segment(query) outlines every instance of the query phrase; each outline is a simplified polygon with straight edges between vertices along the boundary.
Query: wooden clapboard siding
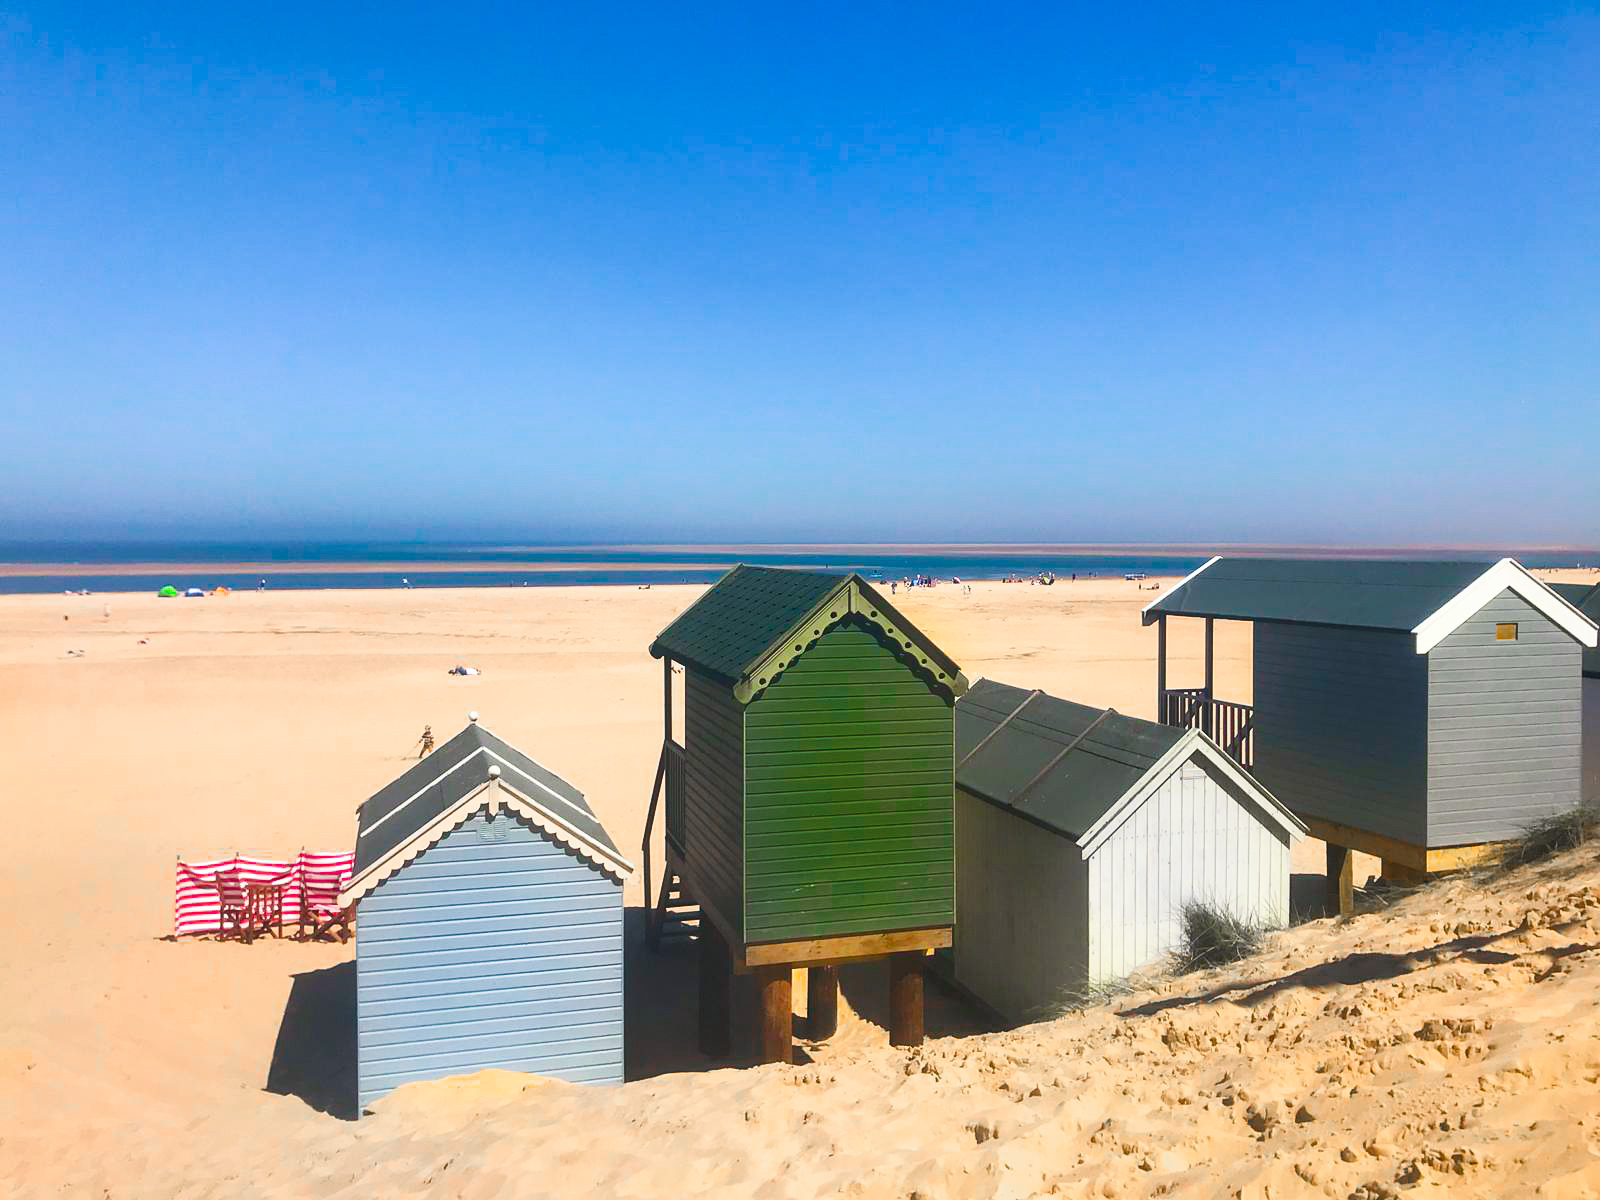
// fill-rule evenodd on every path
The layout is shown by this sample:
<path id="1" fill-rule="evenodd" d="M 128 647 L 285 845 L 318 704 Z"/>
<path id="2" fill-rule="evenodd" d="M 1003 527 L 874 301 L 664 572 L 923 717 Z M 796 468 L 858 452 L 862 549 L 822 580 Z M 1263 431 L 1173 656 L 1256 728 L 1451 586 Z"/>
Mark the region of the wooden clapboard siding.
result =
<path id="1" fill-rule="evenodd" d="M 1516 594 L 1506 590 L 1433 648 L 1428 659 L 1427 846 L 1446 846 L 1498 841 L 1516 837 L 1527 823 L 1577 805 L 1580 793 L 1582 745 L 1581 645 Z M 1519 632 L 1515 641 L 1496 641 L 1496 624 L 1515 623 Z"/>
<path id="2" fill-rule="evenodd" d="M 1582 786 L 1582 795 L 1584 803 L 1600 805 L 1600 677 L 1586 675 L 1582 681 L 1582 737 L 1583 741 L 1582 764 L 1583 779 Z"/>
<path id="3" fill-rule="evenodd" d="M 1287 925 L 1289 914 L 1289 837 L 1280 826 L 1267 820 L 1255 802 L 1197 758 L 1174 770 L 1088 858 L 1088 977 L 1093 981 L 1112 980 L 1156 961 L 1180 945 L 1182 907 L 1189 901 L 1207 902 L 1245 919 L 1273 925 Z"/>
<path id="4" fill-rule="evenodd" d="M 357 967 L 358 1097 L 363 1107 L 401 1084 L 494 1067 L 542 1074 L 575 1082 L 621 1082 L 623 1069 L 623 984 L 622 889 L 619 882 L 505 811 L 491 821 L 480 811 L 360 901 Z"/>
<path id="5" fill-rule="evenodd" d="M 855 617 L 826 630 L 744 710 L 744 936 L 748 943 L 948 925 L 953 919 L 953 698 L 903 658 L 876 628 Z"/>
<path id="6" fill-rule="evenodd" d="M 1058 1014 L 1067 993 L 1082 988 L 1088 973 L 1089 932 L 1088 875 L 1081 853 L 1072 839 L 1022 818 L 1000 806 L 958 789 L 956 796 L 957 877 L 954 958 L 956 981 L 1001 1017 L 1014 1023 Z"/>
<path id="7" fill-rule="evenodd" d="M 735 941 L 742 937 L 743 843 L 743 713 L 728 686 L 691 667 L 687 667 L 685 689 L 685 861 L 691 872 L 691 884 L 701 900 L 711 905 L 730 928 Z"/>
<path id="8" fill-rule="evenodd" d="M 1255 776 L 1292 811 L 1420 845 L 1426 836 L 1428 666 L 1410 633 L 1256 621 L 1254 631 Z"/>

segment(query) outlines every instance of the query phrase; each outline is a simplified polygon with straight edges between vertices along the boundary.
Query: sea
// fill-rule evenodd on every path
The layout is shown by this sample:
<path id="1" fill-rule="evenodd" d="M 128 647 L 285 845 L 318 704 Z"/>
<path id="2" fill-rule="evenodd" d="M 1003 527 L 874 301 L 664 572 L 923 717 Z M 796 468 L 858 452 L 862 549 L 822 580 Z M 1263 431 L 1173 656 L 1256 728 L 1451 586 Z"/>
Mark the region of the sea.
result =
<path id="1" fill-rule="evenodd" d="M 284 590 L 673 584 L 713 582 L 735 563 L 856 571 L 869 580 L 988 580 L 1036 577 L 1045 572 L 1061 578 L 1183 575 L 1209 558 L 1208 552 L 1095 553 L 999 546 L 976 548 L 907 547 L 884 550 L 845 547 L 764 552 L 761 548 L 537 546 L 401 543 L 132 543 L 104 544 L 32 542 L 0 545 L 0 594 L 154 591 L 164 587 Z M 1595 560 L 1569 552 L 1516 555 L 1526 566 L 1571 566 Z M 1426 556 L 1494 560 L 1506 551 L 1451 551 Z M 1418 553 L 1385 552 L 1395 557 L 1423 557 Z"/>

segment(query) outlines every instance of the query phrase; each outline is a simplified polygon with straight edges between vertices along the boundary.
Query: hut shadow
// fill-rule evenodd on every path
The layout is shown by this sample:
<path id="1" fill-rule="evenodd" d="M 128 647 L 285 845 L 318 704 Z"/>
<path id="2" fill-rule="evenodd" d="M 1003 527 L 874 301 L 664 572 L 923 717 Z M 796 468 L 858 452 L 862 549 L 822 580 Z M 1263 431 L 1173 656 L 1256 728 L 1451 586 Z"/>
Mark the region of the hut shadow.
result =
<path id="1" fill-rule="evenodd" d="M 929 1038 L 963 1036 L 995 1031 L 1005 1027 L 963 996 L 943 978 L 930 956 L 924 975 L 924 1029 Z M 877 960 L 841 967 L 839 971 L 839 987 L 843 996 L 857 1016 L 887 1031 L 890 1025 L 889 1002 L 889 968 L 887 960 Z M 803 1023 L 796 1026 L 803 1032 Z"/>
<path id="2" fill-rule="evenodd" d="M 1362 952 L 1319 963 L 1275 979 L 1242 980 L 1200 992 L 1166 998 L 1117 1012 L 1120 1017 L 1149 1016 L 1173 1009 L 1206 1005 L 1222 998 L 1252 1008 L 1283 992 L 1299 988 L 1314 990 L 1395 979 L 1446 961 L 1457 960 L 1484 965 L 1500 964 L 1514 960 L 1518 954 L 1490 949 L 1491 944 L 1520 932 L 1513 930 L 1463 937 L 1404 954 Z M 1596 945 L 1575 943 L 1539 952 L 1554 961 L 1600 948 Z"/>
<path id="3" fill-rule="evenodd" d="M 298 1097 L 311 1108 L 343 1120 L 356 1120 L 357 1069 L 355 963 L 347 960 L 331 967 L 295 974 L 275 1044 L 264 1090 L 270 1093 Z"/>

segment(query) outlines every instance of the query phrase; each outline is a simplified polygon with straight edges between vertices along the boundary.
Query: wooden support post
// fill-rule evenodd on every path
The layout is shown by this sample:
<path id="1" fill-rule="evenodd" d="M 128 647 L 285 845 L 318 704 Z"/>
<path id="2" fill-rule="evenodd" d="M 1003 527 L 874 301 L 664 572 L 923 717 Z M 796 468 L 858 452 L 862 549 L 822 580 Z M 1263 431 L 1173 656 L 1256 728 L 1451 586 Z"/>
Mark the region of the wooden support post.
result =
<path id="1" fill-rule="evenodd" d="M 674 740 L 673 735 L 672 673 L 672 661 L 670 657 L 663 656 L 664 680 L 664 742 L 670 743 Z"/>
<path id="2" fill-rule="evenodd" d="M 1353 850 L 1330 842 L 1326 844 L 1327 906 L 1335 915 L 1348 915 L 1353 911 L 1354 901 L 1353 870 Z"/>
<path id="3" fill-rule="evenodd" d="M 1403 886 L 1418 886 L 1427 882 L 1427 873 L 1414 867 L 1389 859 L 1383 859 L 1381 862 L 1380 877 L 1386 881 Z"/>
<path id="4" fill-rule="evenodd" d="M 760 994 L 760 1018 L 757 1062 L 762 1063 L 792 1063 L 792 968 L 787 965 L 760 967 L 755 972 Z"/>
<path id="5" fill-rule="evenodd" d="M 698 933 L 699 951 L 698 1007 L 699 1047 L 702 1053 L 714 1059 L 726 1058 L 730 1050 L 731 979 L 732 975 L 731 960 L 727 944 L 710 919 L 702 919 Z"/>
<path id="6" fill-rule="evenodd" d="M 1163 613 L 1157 617 L 1157 697 L 1156 722 L 1165 724 L 1166 716 L 1165 710 L 1167 685 L 1167 616 Z"/>
<path id="7" fill-rule="evenodd" d="M 890 982 L 890 1043 L 895 1046 L 920 1046 L 924 1039 L 924 966 L 925 956 L 921 953 L 898 953 L 889 958 Z"/>
<path id="8" fill-rule="evenodd" d="M 1204 629 L 1204 704 L 1201 729 L 1209 736 L 1215 736 L 1213 725 L 1214 671 L 1214 618 L 1206 617 Z"/>
<path id="9" fill-rule="evenodd" d="M 807 1036 L 813 1040 L 824 1040 L 834 1035 L 838 1025 L 838 971 L 835 965 L 821 965 L 808 968 L 807 981 Z"/>

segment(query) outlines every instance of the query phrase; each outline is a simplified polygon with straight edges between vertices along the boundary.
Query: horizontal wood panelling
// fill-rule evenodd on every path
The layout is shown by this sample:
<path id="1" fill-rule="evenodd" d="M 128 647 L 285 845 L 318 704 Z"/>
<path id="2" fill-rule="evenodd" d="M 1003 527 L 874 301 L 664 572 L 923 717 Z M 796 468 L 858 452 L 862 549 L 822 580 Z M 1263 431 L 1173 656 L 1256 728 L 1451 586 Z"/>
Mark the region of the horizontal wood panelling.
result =
<path id="1" fill-rule="evenodd" d="M 481 812 L 380 885 L 360 903 L 357 949 L 358 1101 L 364 1106 L 401 1083 L 494 1067 L 538 1073 L 579 1082 L 620 1082 L 622 1074 L 623 976 L 621 884 L 507 812 L 490 822 Z"/>
<path id="2" fill-rule="evenodd" d="M 1425 833 L 1426 806 L 1427 660 L 1416 653 L 1411 634 L 1256 622 L 1254 632 L 1255 774 L 1269 790 L 1296 812 L 1419 845 Z"/>
<path id="3" fill-rule="evenodd" d="M 1581 647 L 1519 596 L 1506 590 L 1437 645 L 1428 656 L 1429 685 L 1428 846 L 1449 846 L 1514 839 L 1527 824 L 1578 803 L 1582 748 L 1580 671 Z M 1497 640 L 1495 626 L 1515 622 L 1519 631 L 1516 640 Z"/>
<path id="4" fill-rule="evenodd" d="M 949 924 L 953 917 L 953 717 L 951 697 L 900 656 L 872 628 L 850 621 L 828 630 L 745 709 L 745 771 L 746 939 L 751 942 L 781 941 Z"/>
<path id="5" fill-rule="evenodd" d="M 743 880 L 743 714 L 730 688 L 689 667 L 685 689 L 685 763 L 686 805 L 684 854 L 692 876 L 692 884 L 723 918 L 737 926 L 741 920 Z"/>

